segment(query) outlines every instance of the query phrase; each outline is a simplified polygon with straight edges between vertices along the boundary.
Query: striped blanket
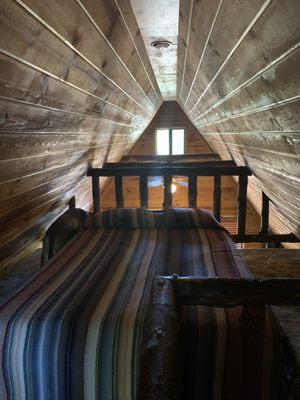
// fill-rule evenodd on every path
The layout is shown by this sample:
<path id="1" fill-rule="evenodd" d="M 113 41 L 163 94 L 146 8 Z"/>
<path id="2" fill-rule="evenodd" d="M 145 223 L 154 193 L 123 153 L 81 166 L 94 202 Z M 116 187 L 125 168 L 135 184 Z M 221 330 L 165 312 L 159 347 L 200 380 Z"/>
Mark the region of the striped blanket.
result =
<path id="1" fill-rule="evenodd" d="M 166 275 L 174 273 L 181 275 L 236 277 L 246 277 L 250 275 L 227 233 L 212 221 L 213 229 L 187 226 L 181 221 L 180 226 L 169 228 L 117 228 L 107 227 L 86 229 L 75 238 L 34 278 L 0 308 L 0 342 L 1 354 L 0 377 L 0 398 L 14 400 L 136 400 L 140 372 L 139 359 L 143 337 L 143 325 L 148 304 L 153 276 L 160 274 Z M 188 399 L 218 400 L 225 399 L 239 400 L 243 398 L 239 381 L 239 309 L 224 310 L 201 307 L 187 307 L 184 311 L 184 380 Z M 280 399 L 278 389 L 282 373 L 279 361 L 281 354 L 279 332 L 272 317 L 269 313 L 266 323 L 267 335 L 264 375 L 263 399 Z"/>

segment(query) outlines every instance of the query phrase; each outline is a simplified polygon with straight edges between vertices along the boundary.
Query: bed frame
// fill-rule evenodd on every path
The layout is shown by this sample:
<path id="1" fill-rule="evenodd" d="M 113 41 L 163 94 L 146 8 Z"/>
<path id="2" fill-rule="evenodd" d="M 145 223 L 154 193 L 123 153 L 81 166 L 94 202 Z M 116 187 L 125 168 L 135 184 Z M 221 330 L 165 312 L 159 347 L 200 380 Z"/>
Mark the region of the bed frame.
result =
<path id="1" fill-rule="evenodd" d="M 179 348 L 180 336 L 179 307 L 190 305 L 200 305 L 227 308 L 237 306 L 242 306 L 240 325 L 242 344 L 242 382 L 245 400 L 261 400 L 262 372 L 264 349 L 265 327 L 265 314 L 267 305 L 278 305 L 283 306 L 300 305 L 300 279 L 237 279 L 182 277 L 174 276 L 160 276 L 154 279 L 152 290 L 152 299 L 149 325 L 147 329 L 148 334 L 142 354 L 141 365 L 141 371 L 148 371 L 143 375 L 140 383 L 138 400 L 163 400 L 167 399 L 178 400 L 182 398 L 181 381 L 181 364 Z M 150 344 L 156 341 L 155 350 Z"/>
<path id="2" fill-rule="evenodd" d="M 93 205 L 94 212 L 100 211 L 100 177 L 113 177 L 115 181 L 115 191 L 116 207 L 120 208 L 124 207 L 123 185 L 123 177 L 132 176 L 139 178 L 139 186 L 140 208 L 148 208 L 148 176 L 162 176 L 164 183 L 164 198 L 163 207 L 167 209 L 172 207 L 172 197 L 171 186 L 173 176 L 183 176 L 188 178 L 188 199 L 189 207 L 196 208 L 197 202 L 197 177 L 214 177 L 213 205 L 213 214 L 219 222 L 221 218 L 221 184 L 222 176 L 233 176 L 238 177 L 238 202 L 237 234 L 232 236 L 233 240 L 238 243 L 256 242 L 269 243 L 296 242 L 300 241 L 293 233 L 285 234 L 269 234 L 269 206 L 270 200 L 266 194 L 262 191 L 261 231 L 257 234 L 246 234 L 247 198 L 248 176 L 252 175 L 251 170 L 247 167 L 241 166 L 237 166 L 234 161 L 223 161 L 186 162 L 143 162 L 109 163 L 104 164 L 103 168 L 91 168 L 88 172 L 88 176 L 92 176 Z"/>
<path id="3" fill-rule="evenodd" d="M 149 400 L 181 399 L 180 373 L 180 357 L 178 353 L 180 336 L 180 327 L 178 313 L 179 308 L 184 305 L 201 305 L 224 308 L 242 306 L 240 326 L 243 343 L 243 383 L 245 400 L 260 400 L 264 343 L 266 305 L 300 305 L 300 279 L 234 279 L 161 276 L 154 279 L 152 290 L 152 309 L 147 340 L 151 343 L 154 339 L 158 344 L 155 351 L 151 350 L 151 346 L 144 346 L 141 369 L 148 372 L 141 377 L 138 399 Z M 92 177 L 93 202 L 94 212 L 100 211 L 100 177 L 113 177 L 115 181 L 115 190 L 116 208 L 124 207 L 123 176 L 134 176 L 139 177 L 140 208 L 148 208 L 148 176 L 162 176 L 164 184 L 164 209 L 172 208 L 172 198 L 171 185 L 173 176 L 184 176 L 188 178 L 188 195 L 189 207 L 196 208 L 197 200 L 197 177 L 205 176 L 214 177 L 213 206 L 213 215 L 220 222 L 221 210 L 221 184 L 222 176 L 238 176 L 238 209 L 237 234 L 232 236 L 233 240 L 238 243 L 253 242 L 277 243 L 286 242 L 300 242 L 294 234 L 269 234 L 269 204 L 270 200 L 266 194 L 262 192 L 261 230 L 258 234 L 246 234 L 247 193 L 248 179 L 252 174 L 248 167 L 238 166 L 232 161 L 176 162 L 141 162 L 107 163 L 101 168 L 91 168 L 87 175 Z"/>

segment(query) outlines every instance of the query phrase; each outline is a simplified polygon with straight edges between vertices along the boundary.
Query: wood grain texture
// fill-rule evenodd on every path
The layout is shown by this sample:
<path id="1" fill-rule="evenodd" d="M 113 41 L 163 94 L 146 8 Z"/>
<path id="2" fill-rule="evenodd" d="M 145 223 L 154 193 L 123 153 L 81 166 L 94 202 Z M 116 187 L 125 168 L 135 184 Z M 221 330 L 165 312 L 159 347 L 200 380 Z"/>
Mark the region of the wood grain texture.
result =
<path id="1" fill-rule="evenodd" d="M 146 160 L 139 158 L 142 156 L 152 156 L 150 160 L 153 162 L 153 157 L 155 154 L 155 132 L 156 128 L 171 127 L 184 127 L 186 136 L 185 141 L 186 154 L 184 158 L 188 162 L 198 161 L 211 162 L 209 155 L 210 153 L 215 161 L 219 160 L 207 144 L 192 125 L 182 110 L 176 102 L 164 102 L 154 118 L 143 134 L 132 149 L 124 159 L 124 161 L 130 161 L 138 163 Z M 221 184 L 221 222 L 231 233 L 236 234 L 237 216 L 237 185 L 231 177 L 223 176 Z M 196 180 L 197 199 L 192 203 L 197 207 L 207 209 L 213 212 L 213 202 L 214 180 L 212 177 L 198 177 Z M 194 198 L 195 188 L 189 192 L 188 179 L 181 176 L 175 176 L 172 182 L 176 184 L 176 191 L 172 196 L 172 201 L 173 207 L 188 207 L 190 199 Z M 164 198 L 163 181 L 163 177 L 148 177 L 148 207 L 154 209 L 159 209 L 163 207 Z M 124 207 L 139 207 L 139 181 L 138 177 L 124 177 L 123 181 Z M 115 208 L 115 196 L 114 181 L 110 178 L 103 189 L 103 194 L 101 199 L 103 208 Z M 248 201 L 247 214 L 246 231 L 253 234 L 258 233 L 260 229 L 260 218 L 250 203 Z M 243 246 L 247 248 L 256 247 L 262 247 L 262 243 L 246 244 Z M 189 158 L 188 154 L 195 155 L 205 155 L 206 158 L 198 159 Z M 170 162 L 166 158 L 164 162 Z M 176 164 L 176 159 L 172 162 Z"/>
<path id="2" fill-rule="evenodd" d="M 162 102 L 161 96 L 129 1 L 87 0 L 54 1 L 50 4 L 39 0 L 14 1 L 0 0 L 0 183 L 0 220 L 1 226 L 0 271 L 13 265 L 35 248 L 44 231 L 58 215 L 64 211 L 69 200 L 76 195 L 76 206 L 89 210 L 92 204 L 91 179 L 85 176 L 89 166 L 101 166 L 106 160 L 117 161 L 130 148 L 151 120 Z"/>
<path id="3" fill-rule="evenodd" d="M 293 232 L 299 236 L 300 213 L 299 183 L 300 163 L 299 145 L 300 141 L 299 131 L 300 99 L 300 28 L 299 24 L 300 12 L 300 3 L 296 0 L 266 0 L 244 1 L 231 0 L 216 2 L 193 2 L 193 14 L 191 22 L 188 12 L 184 11 L 187 6 L 182 2 L 179 31 L 184 37 L 179 43 L 179 53 L 182 57 L 185 53 L 186 66 L 178 63 L 178 76 L 181 80 L 177 94 L 179 100 L 185 112 L 213 150 L 217 152 L 225 159 L 231 156 L 239 165 L 248 165 L 255 175 L 250 180 L 248 197 L 259 213 L 261 206 L 261 189 L 270 197 L 270 227 L 274 233 L 286 233 Z M 289 244 L 285 246 L 299 248 L 299 244 Z M 207 16 L 206 27 L 203 23 L 203 16 Z M 194 50 L 198 46 L 202 49 L 198 51 Z M 189 25 L 190 32 L 186 32 Z"/>

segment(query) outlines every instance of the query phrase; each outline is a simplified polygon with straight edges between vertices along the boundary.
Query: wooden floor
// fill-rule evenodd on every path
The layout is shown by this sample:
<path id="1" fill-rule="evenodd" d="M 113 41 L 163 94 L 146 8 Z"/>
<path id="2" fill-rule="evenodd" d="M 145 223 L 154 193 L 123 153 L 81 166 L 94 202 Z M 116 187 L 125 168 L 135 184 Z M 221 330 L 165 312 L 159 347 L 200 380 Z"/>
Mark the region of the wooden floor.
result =
<path id="1" fill-rule="evenodd" d="M 248 266 L 256 277 L 295 277 L 300 278 L 300 250 L 278 249 L 249 249 L 239 250 L 235 250 L 245 259 Z M 6 299 L 14 293 L 27 282 L 29 281 L 31 277 L 40 271 L 41 249 L 37 249 L 31 256 L 21 263 L 12 271 L 7 274 L 4 278 L 0 280 L 0 304 Z M 295 353 L 299 374 L 300 375 L 300 307 L 272 307 L 284 331 L 289 339 Z M 298 397 L 300 400 L 300 377 L 296 381 Z"/>

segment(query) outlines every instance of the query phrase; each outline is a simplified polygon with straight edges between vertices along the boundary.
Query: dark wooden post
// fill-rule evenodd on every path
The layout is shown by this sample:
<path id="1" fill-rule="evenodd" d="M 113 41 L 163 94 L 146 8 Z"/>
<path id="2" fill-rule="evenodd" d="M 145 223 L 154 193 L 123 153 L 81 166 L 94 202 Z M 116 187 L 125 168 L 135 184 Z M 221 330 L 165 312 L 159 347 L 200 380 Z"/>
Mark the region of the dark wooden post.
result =
<path id="1" fill-rule="evenodd" d="M 178 400 L 181 398 L 180 393 L 180 380 L 182 373 L 180 366 L 180 357 L 179 353 L 180 333 L 178 315 L 176 311 L 174 289 L 171 281 L 169 281 L 158 277 L 153 280 L 151 299 L 146 320 L 146 324 L 141 355 L 141 363 L 139 384 L 138 391 L 138 400 Z"/>
<path id="2" fill-rule="evenodd" d="M 220 222 L 221 218 L 221 175 L 218 175 L 214 176 L 214 190 L 213 197 L 214 201 L 213 212 L 216 219 Z"/>
<path id="3" fill-rule="evenodd" d="M 140 200 L 140 207 L 143 208 L 148 208 L 148 176 L 146 175 L 141 175 L 139 178 L 139 182 Z"/>
<path id="4" fill-rule="evenodd" d="M 237 227 L 238 235 L 244 235 L 246 232 L 246 224 L 247 202 L 247 194 L 248 176 L 246 175 L 240 175 L 239 177 L 238 190 L 238 214 Z"/>
<path id="5" fill-rule="evenodd" d="M 168 209 L 172 207 L 172 176 L 170 175 L 165 175 L 164 178 L 164 200 L 163 207 L 164 209 Z"/>
<path id="6" fill-rule="evenodd" d="M 116 175 L 115 178 L 115 193 L 116 207 L 119 208 L 123 208 L 124 206 L 123 187 L 123 179 L 122 175 Z"/>
<path id="7" fill-rule="evenodd" d="M 259 306 L 243 306 L 240 324 L 242 344 L 242 365 L 243 395 L 245 400 L 261 400 L 262 392 L 263 374 L 264 352 L 265 326 L 265 308 L 264 304 Z"/>
<path id="8" fill-rule="evenodd" d="M 188 177 L 188 197 L 189 207 L 192 208 L 197 208 L 197 176 L 193 175 L 192 175 Z"/>
<path id="9" fill-rule="evenodd" d="M 100 211 L 100 187 L 99 176 L 92 176 L 92 189 L 93 205 L 93 209 L 94 213 L 96 213 Z"/>
<path id="10" fill-rule="evenodd" d="M 261 221 L 261 227 L 260 234 L 268 234 L 269 228 L 269 198 L 263 191 L 262 194 L 262 202 Z"/>

